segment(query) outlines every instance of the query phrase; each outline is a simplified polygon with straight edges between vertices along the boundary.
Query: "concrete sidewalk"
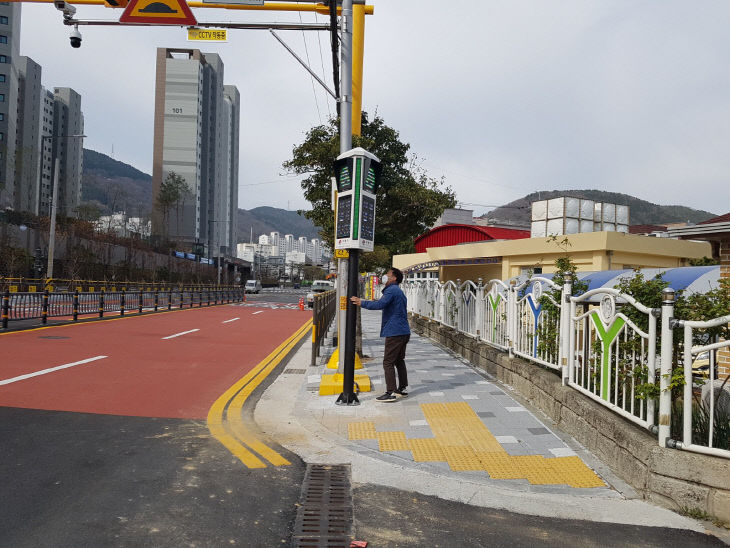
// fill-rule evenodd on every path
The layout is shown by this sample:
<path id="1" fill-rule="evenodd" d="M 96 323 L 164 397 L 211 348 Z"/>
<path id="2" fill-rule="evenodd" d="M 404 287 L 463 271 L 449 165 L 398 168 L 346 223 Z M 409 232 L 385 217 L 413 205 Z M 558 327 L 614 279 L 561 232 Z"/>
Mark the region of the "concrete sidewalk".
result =
<path id="1" fill-rule="evenodd" d="M 363 345 L 365 372 L 370 376 L 374 391 L 360 394 L 361 406 L 341 407 L 335 405 L 336 396 L 318 396 L 319 376 L 327 371 L 324 365 L 309 367 L 311 343 L 303 344 L 282 374 L 262 396 L 255 411 L 255 422 L 279 443 L 302 457 L 308 463 L 351 464 L 354 483 L 383 485 L 474 505 L 540 516 L 705 531 L 702 523 L 641 501 L 635 492 L 574 440 L 554 428 L 545 417 L 503 385 L 426 338 L 413 334 L 406 355 L 409 377 L 409 397 L 390 404 L 374 401 L 385 390 L 382 366 L 383 340 L 379 338 L 380 313 L 363 310 Z"/>

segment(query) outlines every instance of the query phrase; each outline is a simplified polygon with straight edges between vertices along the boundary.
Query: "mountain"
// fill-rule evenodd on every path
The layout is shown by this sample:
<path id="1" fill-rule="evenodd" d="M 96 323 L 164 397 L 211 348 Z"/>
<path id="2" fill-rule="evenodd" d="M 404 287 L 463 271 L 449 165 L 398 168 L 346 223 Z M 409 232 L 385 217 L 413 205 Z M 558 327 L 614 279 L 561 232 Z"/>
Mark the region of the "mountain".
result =
<path id="1" fill-rule="evenodd" d="M 126 210 L 129 215 L 145 216 L 150 214 L 153 203 L 151 176 L 138 170 L 132 166 L 114 159 L 104 154 L 88 149 L 84 149 L 84 169 L 82 179 L 82 201 L 94 203 L 105 214 Z M 296 237 L 304 236 L 310 239 L 319 237 L 317 228 L 307 219 L 296 212 L 265 206 L 247 210 L 238 208 L 238 242 L 248 242 L 253 228 L 253 235 L 256 242 L 259 235 L 277 231 L 282 235 L 292 234 Z"/>
<path id="2" fill-rule="evenodd" d="M 584 190 L 559 190 L 535 192 L 493 210 L 482 217 L 494 221 L 514 224 L 529 225 L 531 220 L 531 202 L 565 196 L 630 206 L 630 221 L 631 225 L 644 224 L 662 225 L 667 223 L 682 222 L 697 223 L 717 216 L 710 212 L 677 205 L 658 205 L 626 194 L 588 189 Z"/>
<path id="3" fill-rule="evenodd" d="M 152 177 L 125 163 L 115 160 L 108 156 L 89 149 L 84 149 L 83 154 L 84 169 L 82 177 L 82 202 L 93 202 L 99 207 L 104 215 L 117 211 L 127 211 L 128 215 L 145 216 L 150 213 L 152 205 Z"/>

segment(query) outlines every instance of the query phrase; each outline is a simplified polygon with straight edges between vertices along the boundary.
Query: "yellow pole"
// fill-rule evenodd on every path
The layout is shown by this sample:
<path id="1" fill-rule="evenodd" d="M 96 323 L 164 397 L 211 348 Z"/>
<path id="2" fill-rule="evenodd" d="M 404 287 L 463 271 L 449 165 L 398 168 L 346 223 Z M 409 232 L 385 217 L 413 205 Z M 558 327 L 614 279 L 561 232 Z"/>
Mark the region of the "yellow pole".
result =
<path id="1" fill-rule="evenodd" d="M 353 34 L 352 57 L 352 134 L 356 136 L 361 136 L 362 108 L 363 63 L 364 57 L 364 38 L 366 5 L 357 4 L 353 6 Z"/>
<path id="2" fill-rule="evenodd" d="M 301 4 L 290 2 L 269 2 L 262 6 L 256 5 L 241 5 L 221 3 L 206 3 L 199 1 L 190 1 L 186 4 L 192 8 L 210 8 L 236 10 L 257 11 L 282 11 L 305 12 L 315 12 L 325 15 L 329 14 L 329 8 L 323 4 Z M 80 5 L 95 5 L 111 7 L 106 4 L 104 0 L 71 0 L 66 3 Z M 53 3 L 54 0 L 8 0 L 13 3 Z M 368 5 L 366 6 L 357 6 L 364 9 L 365 14 L 369 15 L 374 13 L 374 6 Z"/>

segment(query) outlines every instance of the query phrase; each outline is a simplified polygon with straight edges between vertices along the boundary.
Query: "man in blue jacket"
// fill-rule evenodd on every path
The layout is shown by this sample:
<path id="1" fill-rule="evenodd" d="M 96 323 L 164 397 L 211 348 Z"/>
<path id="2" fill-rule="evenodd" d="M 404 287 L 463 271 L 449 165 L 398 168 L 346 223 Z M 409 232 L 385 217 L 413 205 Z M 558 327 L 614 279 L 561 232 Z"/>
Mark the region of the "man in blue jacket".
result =
<path id="1" fill-rule="evenodd" d="M 380 402 L 394 402 L 400 397 L 404 397 L 408 395 L 406 391 L 408 384 L 406 366 L 404 361 L 406 350 L 410 337 L 410 329 L 407 316 L 407 299 L 399 285 L 403 279 L 403 274 L 398 268 L 392 268 L 384 277 L 385 288 L 380 299 L 376 301 L 363 300 L 357 297 L 351 297 L 352 303 L 365 309 L 383 311 L 382 316 L 380 337 L 385 337 L 385 346 L 383 364 L 386 382 L 386 392 L 375 399 Z M 398 380 L 396 385 L 396 369 Z"/>

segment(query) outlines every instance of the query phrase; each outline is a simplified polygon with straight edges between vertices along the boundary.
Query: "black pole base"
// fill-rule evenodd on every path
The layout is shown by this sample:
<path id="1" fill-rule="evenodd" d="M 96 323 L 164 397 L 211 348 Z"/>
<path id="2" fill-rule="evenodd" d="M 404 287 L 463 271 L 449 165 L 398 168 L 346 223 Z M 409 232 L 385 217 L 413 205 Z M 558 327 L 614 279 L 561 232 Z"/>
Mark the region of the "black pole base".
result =
<path id="1" fill-rule="evenodd" d="M 353 406 L 360 405 L 359 399 L 355 393 L 348 394 L 344 392 L 339 395 L 335 405 L 348 406 Z"/>

